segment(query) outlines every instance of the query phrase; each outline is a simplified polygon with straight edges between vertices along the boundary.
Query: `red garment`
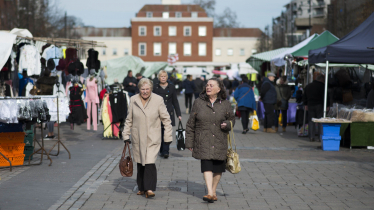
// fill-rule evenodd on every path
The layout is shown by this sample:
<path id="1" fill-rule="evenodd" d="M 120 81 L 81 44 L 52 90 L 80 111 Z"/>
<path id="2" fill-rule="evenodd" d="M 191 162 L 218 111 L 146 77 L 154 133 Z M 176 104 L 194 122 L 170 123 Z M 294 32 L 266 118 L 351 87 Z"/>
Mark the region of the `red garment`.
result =
<path id="1" fill-rule="evenodd" d="M 104 100 L 103 99 L 106 92 L 106 89 L 104 88 L 100 93 L 100 100 Z"/>
<path id="2" fill-rule="evenodd" d="M 114 123 L 110 126 L 112 126 L 113 136 L 119 137 L 119 123 Z M 112 112 L 109 100 L 109 96 L 108 98 L 108 103 L 107 101 L 108 105 L 107 103 L 108 109 L 108 113 L 111 123 L 113 119 L 112 115 Z"/>

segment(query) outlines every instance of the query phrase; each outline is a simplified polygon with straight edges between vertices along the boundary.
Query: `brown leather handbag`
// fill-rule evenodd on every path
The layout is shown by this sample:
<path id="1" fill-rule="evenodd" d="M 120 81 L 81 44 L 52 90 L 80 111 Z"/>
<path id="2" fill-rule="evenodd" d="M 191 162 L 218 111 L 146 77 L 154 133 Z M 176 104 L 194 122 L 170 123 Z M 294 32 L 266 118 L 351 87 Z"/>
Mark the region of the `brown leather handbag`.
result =
<path id="1" fill-rule="evenodd" d="M 119 165 L 119 168 L 122 176 L 127 177 L 131 177 L 133 174 L 133 163 L 132 159 L 131 154 L 129 143 L 126 143 L 124 147 L 124 148 Z M 125 157 L 126 153 L 126 148 L 128 148 L 129 156 Z"/>

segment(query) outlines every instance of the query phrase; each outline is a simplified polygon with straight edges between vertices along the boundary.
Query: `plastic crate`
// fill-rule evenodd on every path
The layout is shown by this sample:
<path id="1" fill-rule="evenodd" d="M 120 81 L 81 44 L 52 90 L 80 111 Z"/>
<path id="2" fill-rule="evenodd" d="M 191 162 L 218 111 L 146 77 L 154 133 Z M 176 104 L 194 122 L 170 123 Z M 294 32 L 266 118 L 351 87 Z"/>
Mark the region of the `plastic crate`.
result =
<path id="1" fill-rule="evenodd" d="M 321 135 L 326 136 L 339 136 L 340 134 L 340 130 L 341 124 L 339 123 L 321 123 L 322 125 L 322 130 Z"/>
<path id="2" fill-rule="evenodd" d="M 31 128 L 28 130 L 23 131 L 27 134 L 34 134 L 34 125 L 31 125 Z"/>
<path id="3" fill-rule="evenodd" d="M 9 143 L 24 143 L 25 133 L 23 132 L 11 132 L 7 133 L 0 133 L 0 143 L 6 144 Z"/>
<path id="4" fill-rule="evenodd" d="M 22 154 L 21 155 L 15 156 L 11 156 L 7 157 L 9 156 L 6 157 L 11 161 L 13 167 L 14 166 L 23 165 L 24 161 L 24 156 L 26 155 Z M 2 156 L 0 154 L 0 167 L 6 166 L 10 166 L 8 161 Z"/>
<path id="5" fill-rule="evenodd" d="M 0 152 L 6 156 L 17 156 L 23 154 L 23 150 L 24 150 L 25 143 L 20 143 L 4 144 L 0 143 Z"/>
<path id="6" fill-rule="evenodd" d="M 33 146 L 34 135 L 32 134 L 33 135 L 29 134 L 26 134 L 24 140 L 25 146 Z"/>
<path id="7" fill-rule="evenodd" d="M 6 124 L 8 123 L 0 123 L 0 133 L 17 132 L 21 132 L 23 131 L 22 124 L 23 123 Z"/>
<path id="8" fill-rule="evenodd" d="M 322 142 L 322 149 L 325 151 L 339 151 L 340 146 L 341 136 L 321 136 Z"/>
<path id="9" fill-rule="evenodd" d="M 34 146 L 25 146 L 24 153 L 25 155 L 24 160 L 29 160 L 29 157 L 31 161 L 33 159 L 33 155 L 31 156 L 30 156 L 33 152 L 34 154 Z"/>

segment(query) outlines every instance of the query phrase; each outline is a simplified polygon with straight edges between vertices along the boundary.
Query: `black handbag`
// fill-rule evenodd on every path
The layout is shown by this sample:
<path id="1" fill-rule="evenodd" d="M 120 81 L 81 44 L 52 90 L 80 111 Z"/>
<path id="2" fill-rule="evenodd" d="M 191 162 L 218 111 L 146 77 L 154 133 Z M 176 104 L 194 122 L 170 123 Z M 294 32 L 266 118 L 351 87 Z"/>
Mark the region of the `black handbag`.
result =
<path id="1" fill-rule="evenodd" d="M 185 129 L 184 129 L 181 121 L 179 121 L 178 129 L 176 131 L 176 142 L 178 151 L 182 151 L 185 150 Z"/>

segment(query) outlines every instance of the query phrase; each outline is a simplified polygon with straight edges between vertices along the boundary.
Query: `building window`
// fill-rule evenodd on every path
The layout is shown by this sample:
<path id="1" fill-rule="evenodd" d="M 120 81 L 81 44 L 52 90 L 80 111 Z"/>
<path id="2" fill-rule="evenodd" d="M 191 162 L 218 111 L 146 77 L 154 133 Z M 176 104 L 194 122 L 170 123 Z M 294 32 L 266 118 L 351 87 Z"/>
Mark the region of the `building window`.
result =
<path id="1" fill-rule="evenodd" d="M 206 43 L 199 43 L 198 46 L 198 50 L 199 56 L 206 56 Z"/>
<path id="2" fill-rule="evenodd" d="M 146 12 L 146 17 L 148 18 L 152 18 L 153 16 L 153 12 Z"/>
<path id="3" fill-rule="evenodd" d="M 176 36 L 177 32 L 177 27 L 175 26 L 169 26 L 169 36 Z"/>
<path id="4" fill-rule="evenodd" d="M 161 56 L 161 43 L 159 42 L 155 42 L 153 46 L 154 50 L 153 48 L 154 54 L 154 56 Z"/>
<path id="5" fill-rule="evenodd" d="M 245 55 L 245 50 L 246 49 L 242 48 L 240 50 L 240 55 L 243 56 Z"/>
<path id="6" fill-rule="evenodd" d="M 113 48 L 113 54 L 114 56 L 117 55 L 117 49 L 115 48 Z"/>
<path id="7" fill-rule="evenodd" d="M 129 55 L 129 51 L 126 47 L 124 50 L 124 55 Z"/>
<path id="8" fill-rule="evenodd" d="M 198 31 L 199 36 L 206 36 L 206 26 L 199 26 Z"/>
<path id="9" fill-rule="evenodd" d="M 146 36 L 146 26 L 139 26 L 139 36 Z"/>
<path id="10" fill-rule="evenodd" d="M 176 48 L 177 46 L 175 42 L 170 42 L 169 45 L 169 55 L 175 55 L 176 53 Z"/>
<path id="11" fill-rule="evenodd" d="M 175 15 L 176 18 L 181 18 L 182 17 L 182 13 L 180 12 L 176 12 Z"/>
<path id="12" fill-rule="evenodd" d="M 162 15 L 163 18 L 169 18 L 169 12 L 163 12 Z"/>
<path id="13" fill-rule="evenodd" d="M 183 48 L 184 56 L 191 56 L 191 43 L 187 42 L 183 44 Z"/>
<path id="14" fill-rule="evenodd" d="M 102 51 L 102 55 L 104 55 L 105 57 L 106 53 L 106 49 L 103 49 Z"/>
<path id="15" fill-rule="evenodd" d="M 233 49 L 231 48 L 229 48 L 227 52 L 227 55 L 232 56 L 233 54 Z"/>
<path id="16" fill-rule="evenodd" d="M 154 36 L 161 36 L 161 26 L 154 26 Z"/>
<path id="17" fill-rule="evenodd" d="M 251 50 L 252 54 L 258 53 L 257 52 L 257 50 L 255 49 L 253 49 Z"/>
<path id="18" fill-rule="evenodd" d="M 191 17 L 193 18 L 197 18 L 198 16 L 198 12 L 191 12 Z"/>
<path id="19" fill-rule="evenodd" d="M 221 56 L 221 49 L 217 48 L 215 51 L 215 55 L 217 56 Z"/>
<path id="20" fill-rule="evenodd" d="M 192 32 L 191 31 L 191 26 L 184 26 L 184 36 L 191 36 Z"/>
<path id="21" fill-rule="evenodd" d="M 139 43 L 139 56 L 145 56 L 146 54 L 146 43 Z"/>

